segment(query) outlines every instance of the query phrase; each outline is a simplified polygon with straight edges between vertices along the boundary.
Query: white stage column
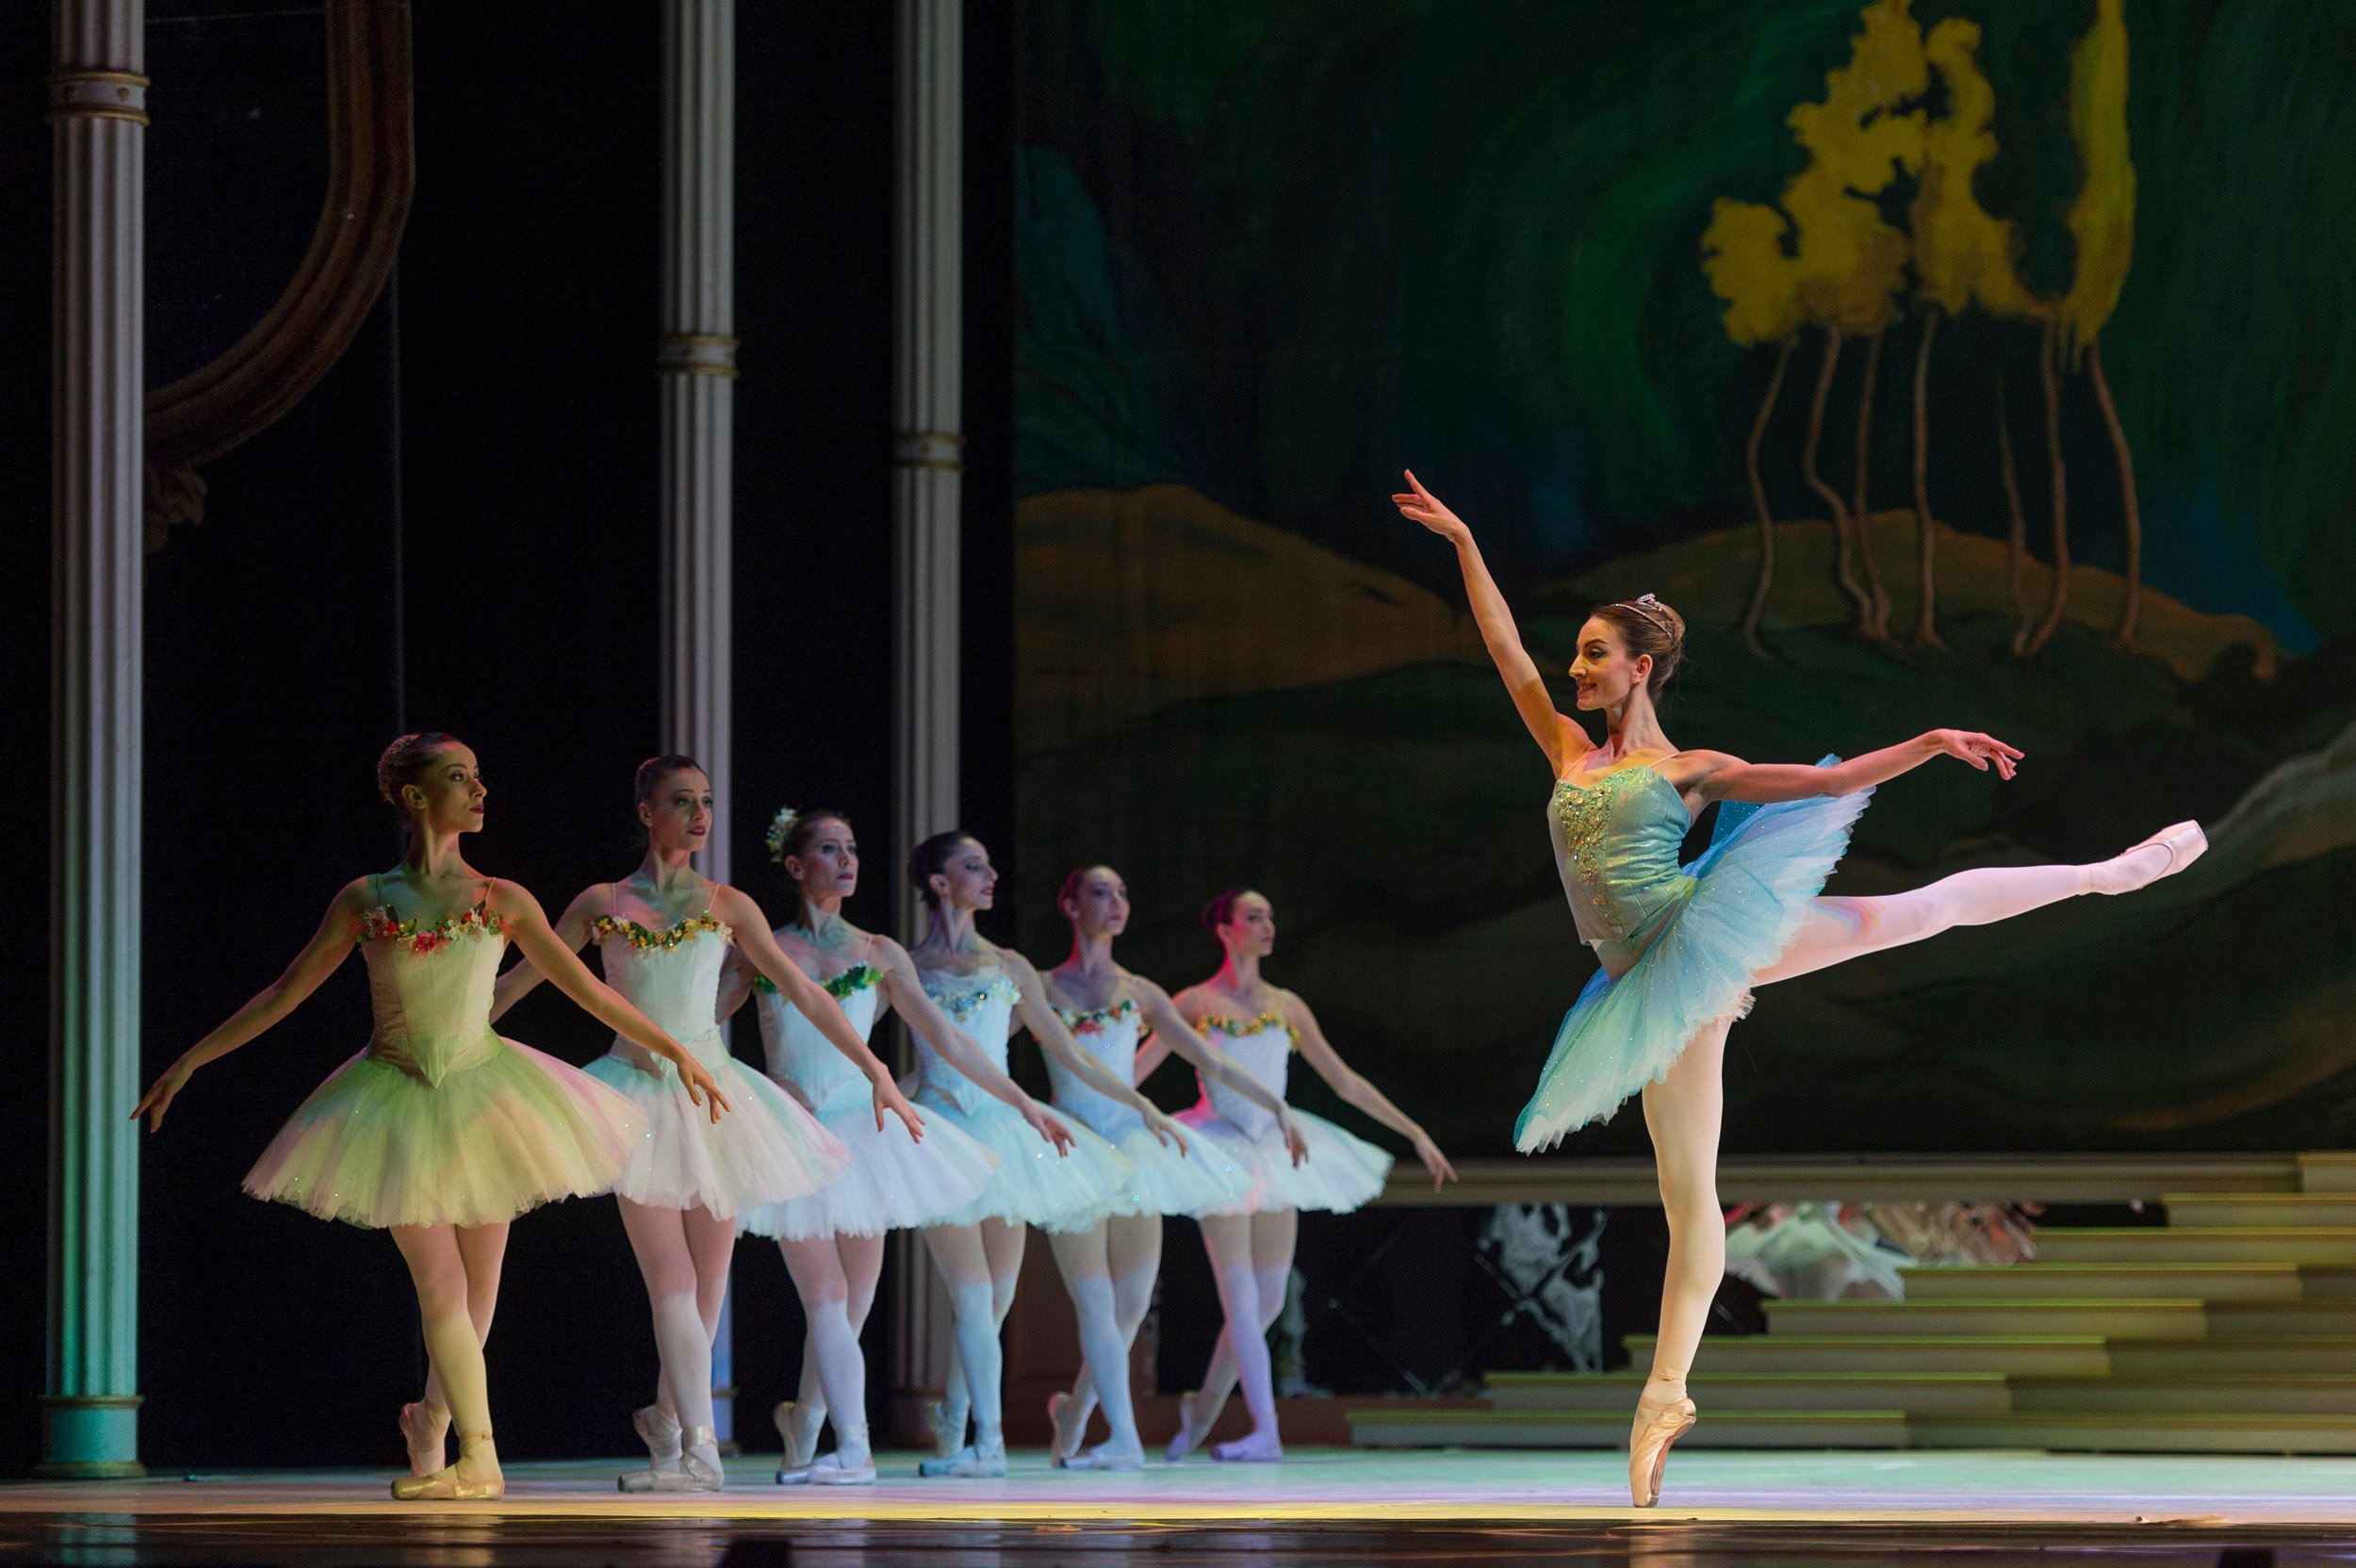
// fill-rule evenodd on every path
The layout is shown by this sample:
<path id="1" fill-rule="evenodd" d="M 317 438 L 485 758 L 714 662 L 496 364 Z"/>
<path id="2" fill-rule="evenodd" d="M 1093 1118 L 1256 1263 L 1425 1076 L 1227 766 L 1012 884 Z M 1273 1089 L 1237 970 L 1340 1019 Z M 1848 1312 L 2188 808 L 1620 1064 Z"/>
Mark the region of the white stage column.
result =
<path id="1" fill-rule="evenodd" d="M 901 863 L 922 839 L 957 825 L 958 816 L 961 416 L 961 0 L 898 0 L 895 148 L 894 454 L 894 550 L 895 607 L 893 846 Z M 894 1237 L 896 1281 L 895 1386 L 904 1393 L 940 1386 L 946 1375 L 950 1332 L 946 1296 L 914 1234 L 904 1233 Z M 924 929 L 922 910 L 910 890 L 904 890 L 904 929 L 913 940 Z"/>
<path id="2" fill-rule="evenodd" d="M 662 746 L 697 759 L 709 773 L 718 801 L 702 868 L 716 882 L 730 878 L 729 822 L 735 807 L 731 760 L 732 398 L 737 343 L 733 322 L 734 0 L 663 0 L 663 332 L 658 350 L 662 427 L 661 602 Z M 731 1314 L 725 1300 L 712 1360 L 715 1422 L 723 1444 L 732 1441 Z"/>
<path id="3" fill-rule="evenodd" d="M 137 1476 L 139 1128 L 125 1119 L 140 1094 L 139 1003 L 143 394 L 144 0 L 57 0 L 50 100 L 53 133 L 53 634 L 51 1065 L 47 1359 L 40 1475 L 91 1478 Z"/>

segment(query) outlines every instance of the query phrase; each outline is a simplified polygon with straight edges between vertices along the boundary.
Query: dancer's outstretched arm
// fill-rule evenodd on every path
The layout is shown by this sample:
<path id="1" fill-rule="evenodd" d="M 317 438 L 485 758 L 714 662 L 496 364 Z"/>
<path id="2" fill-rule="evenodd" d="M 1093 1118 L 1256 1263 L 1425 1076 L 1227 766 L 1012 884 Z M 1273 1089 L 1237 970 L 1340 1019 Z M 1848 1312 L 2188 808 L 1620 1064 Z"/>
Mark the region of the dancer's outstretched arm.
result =
<path id="1" fill-rule="evenodd" d="M 1457 1177 L 1453 1168 L 1428 1134 L 1369 1082 L 1349 1066 L 1326 1039 L 1311 1009 L 1297 994 L 1279 989 L 1280 1011 L 1298 1032 L 1298 1048 L 1304 1060 L 1347 1102 L 1409 1140 L 1416 1155 L 1433 1178 L 1435 1191 Z"/>
<path id="2" fill-rule="evenodd" d="M 1189 1151 L 1186 1140 L 1180 1127 L 1134 1086 L 1112 1074 L 1096 1056 L 1074 1041 L 1049 1000 L 1043 981 L 1030 962 L 1009 949 L 995 950 L 1007 974 L 1016 982 L 1020 993 L 1015 1008 L 1016 1015 L 1044 1050 L 1090 1088 L 1115 1102 L 1130 1106 L 1141 1116 L 1148 1130 L 1166 1145 L 1175 1147 L 1183 1156 Z"/>
<path id="3" fill-rule="evenodd" d="M 2011 779 L 2022 752 L 1987 734 L 1944 728 L 1824 768 L 1802 764 L 1753 764 L 1721 752 L 1681 751 L 1659 766 L 1673 786 L 1707 800 L 1774 803 L 1817 797 L 1848 795 L 1887 781 L 1938 757 L 1953 756 L 1986 773 L 1992 767 L 2002 778 Z"/>
<path id="4" fill-rule="evenodd" d="M 887 1114 L 899 1117 L 915 1141 L 924 1138 L 924 1121 L 902 1093 L 885 1066 L 848 1021 L 836 998 L 784 955 L 772 937 L 764 916 L 751 898 L 731 886 L 715 890 L 712 909 L 735 930 L 737 949 L 814 1027 L 870 1080 L 875 1126 L 881 1132 Z"/>
<path id="5" fill-rule="evenodd" d="M 1163 1054 L 1173 1051 L 1206 1077 L 1221 1082 L 1275 1117 L 1296 1167 L 1309 1154 L 1306 1142 L 1293 1119 L 1287 1104 L 1190 1026 L 1163 988 L 1140 976 L 1127 974 L 1126 978 L 1144 1020 L 1151 1028 Z M 1141 1081 L 1144 1071 L 1134 1075 Z"/>
<path id="6" fill-rule="evenodd" d="M 909 1029 L 954 1068 L 986 1092 L 1017 1111 L 1062 1156 L 1074 1142 L 1069 1128 L 1036 1101 L 956 1026 L 924 988 L 912 960 L 904 946 L 885 937 L 875 939 L 874 955 L 886 1002 L 900 1011 Z"/>
<path id="7" fill-rule="evenodd" d="M 151 1133 L 159 1129 L 170 1104 L 196 1069 L 244 1045 L 285 1018 L 342 964 L 353 949 L 368 906 L 370 878 L 357 878 L 338 891 L 317 930 L 283 974 L 177 1058 L 149 1087 L 129 1117 L 134 1121 L 146 1115 Z"/>
<path id="8" fill-rule="evenodd" d="M 707 1106 L 714 1122 L 730 1107 L 708 1070 L 666 1032 L 587 969 L 579 956 L 557 937 L 536 899 L 517 884 L 494 879 L 485 902 L 499 915 L 505 930 L 526 958 L 581 1007 L 623 1037 L 673 1063 L 695 1103 Z"/>
<path id="9" fill-rule="evenodd" d="M 1523 646 L 1509 607 L 1488 570 L 1467 525 L 1448 508 L 1431 495 L 1409 470 L 1406 477 L 1412 491 L 1392 496 L 1402 515 L 1449 541 L 1456 548 L 1470 605 L 1485 645 L 1525 725 L 1546 754 L 1557 778 L 1594 744 L 1583 727 L 1557 710 L 1535 664 Z"/>
<path id="10" fill-rule="evenodd" d="M 570 951 L 578 954 L 587 945 L 594 923 L 599 917 L 611 912 L 612 884 L 597 884 L 577 895 L 553 927 L 556 937 Z M 489 1019 L 494 1022 L 546 978 L 537 967 L 519 955 L 518 961 L 498 976 Z"/>

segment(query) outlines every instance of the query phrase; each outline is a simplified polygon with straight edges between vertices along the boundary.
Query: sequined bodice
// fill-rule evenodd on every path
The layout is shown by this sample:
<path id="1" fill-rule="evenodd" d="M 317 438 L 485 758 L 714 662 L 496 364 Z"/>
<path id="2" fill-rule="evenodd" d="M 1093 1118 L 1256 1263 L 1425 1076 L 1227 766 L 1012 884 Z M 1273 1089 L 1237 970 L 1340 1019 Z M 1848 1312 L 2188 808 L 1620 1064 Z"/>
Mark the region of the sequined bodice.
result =
<path id="1" fill-rule="evenodd" d="M 421 939 L 388 938 L 364 940 L 362 951 L 369 980 L 374 1033 L 366 1054 L 437 1086 L 450 1073 L 478 1064 L 499 1047 L 489 1021 L 495 980 L 507 938 L 495 926 L 477 922 L 457 926 L 452 933 Z"/>
<path id="2" fill-rule="evenodd" d="M 1141 1028 L 1140 1017 L 1134 1002 L 1124 1001 L 1114 1007 L 1060 1015 L 1079 1046 L 1096 1057 L 1118 1082 L 1131 1083 Z M 1084 1083 L 1050 1052 L 1047 1060 L 1055 1104 L 1108 1139 L 1143 1125 L 1143 1119 L 1134 1106 L 1109 1098 Z"/>
<path id="3" fill-rule="evenodd" d="M 1011 978 L 995 967 L 966 974 L 937 971 L 924 972 L 921 978 L 925 990 L 957 1025 L 1002 1071 L 1006 1068 L 1013 1005 L 1021 992 Z M 940 1055 L 930 1044 L 920 1038 L 915 1041 L 924 1092 L 969 1115 L 995 1101 Z"/>
<path id="4" fill-rule="evenodd" d="M 1690 897 L 1694 882 L 1679 868 L 1678 852 L 1692 822 L 1677 790 L 1651 765 L 1625 765 L 1601 774 L 1594 783 L 1559 780 L 1549 798 L 1547 819 L 1562 881 L 1582 941 L 1595 947 L 1608 972 L 1622 972 L 1642 954 L 1662 915 Z"/>
<path id="5" fill-rule="evenodd" d="M 1275 1097 L 1283 1099 L 1287 1089 L 1289 1062 L 1296 1040 L 1295 1031 L 1284 1020 L 1270 1013 L 1248 1022 L 1211 1017 L 1199 1021 L 1197 1030 Z M 1270 1113 L 1225 1083 L 1197 1076 L 1203 1099 L 1219 1116 L 1254 1138 L 1273 1128 L 1275 1119 Z"/>
<path id="6" fill-rule="evenodd" d="M 781 993 L 763 988 L 756 1002 L 769 1075 L 800 1087 L 821 1118 L 868 1108 L 873 1091 L 865 1073 L 839 1050 Z M 879 1012 L 881 996 L 875 971 L 862 968 L 849 972 L 858 982 L 845 988 L 829 985 L 849 1023 L 863 1040 L 870 1037 Z"/>
<path id="7" fill-rule="evenodd" d="M 703 915 L 661 931 L 649 931 L 627 921 L 601 919 L 596 926 L 604 975 L 613 988 L 709 1067 L 725 1058 L 728 1050 L 717 1030 L 716 1004 L 719 982 L 733 933 L 726 923 Z M 657 1075 L 677 1070 L 670 1062 L 618 1036 L 609 1053 Z"/>

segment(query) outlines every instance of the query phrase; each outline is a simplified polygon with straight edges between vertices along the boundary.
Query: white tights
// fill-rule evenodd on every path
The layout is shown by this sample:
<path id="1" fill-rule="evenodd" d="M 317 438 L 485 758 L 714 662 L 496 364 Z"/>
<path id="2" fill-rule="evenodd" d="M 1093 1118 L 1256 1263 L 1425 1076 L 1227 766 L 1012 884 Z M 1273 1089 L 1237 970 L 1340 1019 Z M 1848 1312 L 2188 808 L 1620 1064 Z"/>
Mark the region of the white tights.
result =
<path id="1" fill-rule="evenodd" d="M 1723 1111 L 1722 1060 L 1729 1019 L 1701 1030 L 1663 1077 L 1643 1090 L 1643 1107 L 1653 1144 L 1671 1239 L 1659 1330 L 1644 1403 L 1662 1405 L 1681 1397 L 1708 1314 L 1725 1273 L 1725 1224 L 1714 1184 Z M 2165 846 L 2151 845 L 2094 865 L 1982 868 L 1960 873 L 1919 890 L 1880 897 L 1820 897 L 1811 901 L 1794 939 L 1777 960 L 1754 977 L 1754 986 L 1784 980 L 1959 927 L 1997 923 L 2083 893 L 2132 891 L 2168 871 L 2171 859 Z"/>
<path id="2" fill-rule="evenodd" d="M 1223 1309 L 1224 1323 L 1199 1391 L 1191 1398 L 1181 1435 L 1199 1443 L 1215 1426 L 1230 1393 L 1240 1380 L 1253 1429 L 1246 1440 L 1221 1447 L 1274 1451 L 1279 1441 L 1271 1363 L 1265 1336 L 1284 1307 L 1297 1239 L 1299 1211 L 1287 1209 L 1239 1216 L 1206 1216 L 1199 1222 Z"/>
<path id="3" fill-rule="evenodd" d="M 866 1415 L 865 1365 L 859 1340 L 875 1295 L 883 1259 L 885 1237 L 841 1235 L 796 1241 L 780 1240 L 779 1247 L 804 1309 L 807 1328 L 795 1415 L 808 1438 L 804 1452 L 813 1450 L 819 1427 L 832 1413 L 840 1456 L 847 1468 L 865 1462 L 870 1450 Z"/>
<path id="4" fill-rule="evenodd" d="M 1163 1226 L 1159 1215 L 1112 1217 L 1087 1233 L 1050 1235 L 1051 1248 L 1074 1306 L 1084 1354 L 1084 1365 L 1057 1419 L 1056 1448 L 1067 1456 L 1077 1449 L 1100 1399 L 1110 1429 L 1108 1452 L 1126 1454 L 1141 1451 L 1130 1388 L 1129 1351 L 1150 1306 L 1159 1267 Z"/>
<path id="5" fill-rule="evenodd" d="M 712 1347 L 727 1289 L 735 1232 L 734 1219 L 719 1219 L 701 1207 L 686 1210 L 654 1207 L 617 1198 L 622 1219 L 646 1287 L 661 1365 L 656 1403 L 675 1415 L 684 1429 L 710 1429 L 713 1423 L 711 1367 Z"/>
<path id="6" fill-rule="evenodd" d="M 483 1226 L 395 1226 L 390 1233 L 410 1271 L 431 1363 L 422 1401 L 438 1422 L 443 1412 L 453 1419 L 462 1443 L 461 1469 L 472 1479 L 478 1468 L 487 1476 L 499 1473 L 495 1455 L 469 1462 L 462 1448 L 468 1438 L 488 1437 L 492 1430 L 483 1349 L 495 1312 L 509 1224 L 504 1221 Z"/>
<path id="7" fill-rule="evenodd" d="M 1001 1326 L 1012 1303 L 1024 1249 L 1025 1226 L 987 1218 L 974 1225 L 929 1227 L 924 1233 L 928 1249 L 946 1283 L 952 1305 L 954 1334 L 950 1371 L 943 1402 L 945 1429 L 961 1434 L 970 1414 L 974 1429 L 974 1447 L 984 1450 L 1003 1446 Z"/>

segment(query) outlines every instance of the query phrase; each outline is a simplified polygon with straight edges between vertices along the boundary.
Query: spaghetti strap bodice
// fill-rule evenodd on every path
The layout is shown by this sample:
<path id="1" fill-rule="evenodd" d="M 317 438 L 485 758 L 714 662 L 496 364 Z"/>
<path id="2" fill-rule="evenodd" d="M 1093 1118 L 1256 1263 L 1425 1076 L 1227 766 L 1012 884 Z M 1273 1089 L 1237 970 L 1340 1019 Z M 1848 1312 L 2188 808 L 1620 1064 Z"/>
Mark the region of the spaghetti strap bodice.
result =
<path id="1" fill-rule="evenodd" d="M 758 988 L 758 1012 L 769 1075 L 799 1088 L 822 1119 L 866 1108 L 874 1091 L 865 1074 L 815 1027 L 790 1001 L 764 982 Z M 852 1027 L 863 1040 L 870 1037 L 879 1011 L 881 975 L 862 963 L 821 984 L 836 1000 Z"/>
<path id="2" fill-rule="evenodd" d="M 1131 1082 L 1142 1022 L 1135 1002 L 1124 998 L 1113 1006 L 1083 1012 L 1059 1011 L 1059 1015 L 1080 1047 L 1094 1055 L 1114 1078 L 1124 1084 Z M 1046 1056 L 1055 1104 L 1108 1139 L 1118 1140 L 1122 1134 L 1143 1125 L 1143 1119 L 1134 1106 L 1111 1099 L 1082 1081 L 1051 1052 Z"/>
<path id="3" fill-rule="evenodd" d="M 1218 1037 L 1215 1042 L 1229 1058 L 1275 1097 L 1283 1099 L 1287 1089 L 1289 1059 L 1297 1038 L 1291 1024 L 1274 1014 L 1264 1014 L 1249 1022 L 1215 1016 L 1200 1019 L 1196 1029 L 1207 1038 Z M 1197 1076 L 1204 1102 L 1221 1118 L 1252 1137 L 1258 1137 L 1275 1125 L 1274 1116 L 1223 1081 Z"/>
<path id="4" fill-rule="evenodd" d="M 942 971 L 924 972 L 920 978 L 927 994 L 1002 1072 L 1007 1065 L 1013 1004 L 1022 994 L 1012 979 L 994 965 L 964 975 Z M 924 1088 L 968 1115 L 977 1112 L 993 1099 L 940 1055 L 931 1044 L 920 1037 L 915 1041 Z"/>
<path id="5" fill-rule="evenodd" d="M 733 937 L 732 929 L 708 909 L 658 931 L 616 916 L 603 916 L 593 924 L 607 982 L 647 1017 L 709 1065 L 727 1054 L 717 1033 L 716 1005 L 719 981 Z M 626 1038 L 616 1037 L 611 1052 L 659 1076 L 670 1064 Z"/>
<path id="6" fill-rule="evenodd" d="M 383 899 L 379 878 L 370 878 L 374 905 L 364 917 L 358 940 L 368 974 L 374 1032 L 365 1054 L 436 1086 L 450 1073 L 479 1064 L 499 1047 L 489 1018 L 498 969 L 506 943 L 501 918 L 488 907 L 488 885 L 475 906 L 433 924 L 397 919 Z"/>

